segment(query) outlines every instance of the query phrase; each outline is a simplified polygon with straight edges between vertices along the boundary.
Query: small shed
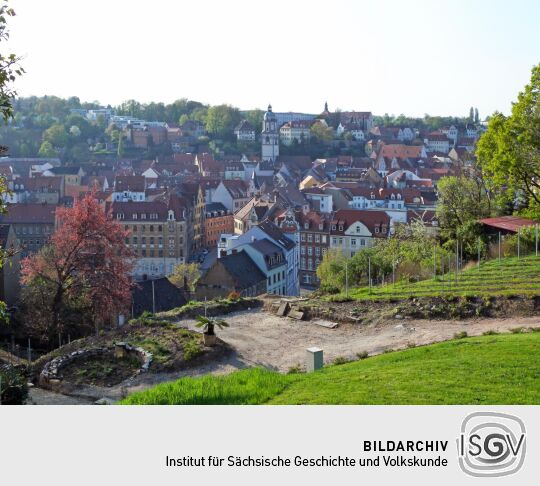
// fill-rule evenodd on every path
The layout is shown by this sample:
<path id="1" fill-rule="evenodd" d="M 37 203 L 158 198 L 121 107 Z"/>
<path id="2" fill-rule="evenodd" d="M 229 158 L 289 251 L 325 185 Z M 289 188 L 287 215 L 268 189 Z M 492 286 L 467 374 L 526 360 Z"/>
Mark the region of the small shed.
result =
<path id="1" fill-rule="evenodd" d="M 485 227 L 487 234 L 498 234 L 499 232 L 503 235 L 510 234 L 516 234 L 521 228 L 526 227 L 534 226 L 539 223 L 533 220 L 517 216 L 500 216 L 502 217 L 486 218 L 478 221 Z"/>

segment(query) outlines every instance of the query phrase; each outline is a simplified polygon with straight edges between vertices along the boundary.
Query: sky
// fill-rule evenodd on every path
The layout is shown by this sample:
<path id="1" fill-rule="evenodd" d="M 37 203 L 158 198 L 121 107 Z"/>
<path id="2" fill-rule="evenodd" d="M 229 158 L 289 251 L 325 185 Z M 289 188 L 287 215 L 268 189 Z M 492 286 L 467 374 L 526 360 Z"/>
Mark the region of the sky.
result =
<path id="1" fill-rule="evenodd" d="M 38 95 L 77 96 L 82 100 L 114 105 L 129 99 L 170 102 L 183 97 L 213 104 L 228 103 L 243 109 L 264 108 L 271 102 L 275 111 L 322 112 L 325 100 L 333 109 L 371 111 L 375 114 L 438 115 L 467 116 L 470 106 L 477 106 L 482 117 L 499 110 L 507 114 L 518 93 L 529 80 L 532 67 L 540 61 L 540 0 L 324 0 L 91 0 L 9 0 L 18 15 L 9 21 L 11 36 L 8 49 L 22 56 L 26 74 L 15 83 L 20 96 Z"/>

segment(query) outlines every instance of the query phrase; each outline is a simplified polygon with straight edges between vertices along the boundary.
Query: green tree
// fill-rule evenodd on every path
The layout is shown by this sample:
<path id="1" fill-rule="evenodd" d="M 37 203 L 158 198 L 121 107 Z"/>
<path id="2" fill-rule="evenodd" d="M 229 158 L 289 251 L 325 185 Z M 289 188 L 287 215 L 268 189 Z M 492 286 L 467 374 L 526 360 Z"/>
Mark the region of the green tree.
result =
<path id="1" fill-rule="evenodd" d="M 478 177 L 452 176 L 442 178 L 438 184 L 438 192 L 439 196 L 437 208 L 437 215 L 439 219 L 442 237 L 450 239 L 455 239 L 458 235 L 460 227 L 468 223 L 476 221 L 481 218 L 488 216 L 490 212 L 490 206 L 485 189 L 481 180 Z"/>
<path id="2" fill-rule="evenodd" d="M 51 143 L 55 147 L 67 147 L 69 140 L 69 136 L 62 124 L 58 123 L 53 125 L 49 128 L 43 133 L 43 140 Z"/>
<path id="3" fill-rule="evenodd" d="M 58 155 L 55 151 L 52 145 L 49 141 L 43 141 L 38 152 L 39 157 L 43 157 L 48 158 L 57 157 Z"/>
<path id="4" fill-rule="evenodd" d="M 174 268 L 173 273 L 169 276 L 169 280 L 175 285 L 180 288 L 183 288 L 187 284 L 188 289 L 192 291 L 195 290 L 196 281 L 198 280 L 200 276 L 197 263 L 191 263 L 189 264 L 179 264 Z"/>
<path id="5" fill-rule="evenodd" d="M 234 128 L 241 120 L 241 116 L 239 110 L 229 105 L 223 105 L 225 104 L 209 107 L 206 119 L 206 130 L 210 133 L 218 137 L 232 137 Z"/>
<path id="6" fill-rule="evenodd" d="M 16 94 L 13 88 L 13 83 L 17 76 L 21 76 L 24 72 L 23 68 L 19 64 L 21 58 L 13 54 L 0 54 L 0 113 L 5 123 L 13 116 L 13 100 Z M 8 1 L 4 0 L 0 2 L 0 42 L 9 40 L 9 32 L 7 29 L 7 21 L 9 17 L 15 16 L 15 11 L 8 6 Z"/>
<path id="7" fill-rule="evenodd" d="M 331 141 L 334 137 L 334 130 L 329 126 L 324 123 L 320 122 L 315 122 L 311 128 L 311 134 L 318 140 L 322 142 L 327 142 Z"/>
<path id="8" fill-rule="evenodd" d="M 476 154 L 488 188 L 501 194 L 506 201 L 511 200 L 516 204 L 524 194 L 526 201 L 525 205 L 534 211 L 540 210 L 540 64 L 533 68 L 530 83 L 520 92 L 509 117 L 496 113 L 490 118 L 487 130 L 481 137 L 478 143 Z"/>
<path id="9" fill-rule="evenodd" d="M 124 136 L 122 132 L 119 132 L 118 135 L 118 142 L 117 153 L 118 159 L 122 159 L 124 156 Z"/>

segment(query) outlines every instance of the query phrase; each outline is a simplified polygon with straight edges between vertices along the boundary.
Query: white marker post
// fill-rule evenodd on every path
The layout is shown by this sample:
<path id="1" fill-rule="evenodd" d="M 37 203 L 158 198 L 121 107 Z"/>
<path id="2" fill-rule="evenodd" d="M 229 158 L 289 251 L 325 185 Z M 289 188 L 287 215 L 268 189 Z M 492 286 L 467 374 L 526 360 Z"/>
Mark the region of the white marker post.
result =
<path id="1" fill-rule="evenodd" d="M 323 350 L 319 348 L 315 347 L 310 347 L 312 348 L 307 348 L 307 355 L 306 370 L 308 373 L 316 371 L 323 367 Z"/>

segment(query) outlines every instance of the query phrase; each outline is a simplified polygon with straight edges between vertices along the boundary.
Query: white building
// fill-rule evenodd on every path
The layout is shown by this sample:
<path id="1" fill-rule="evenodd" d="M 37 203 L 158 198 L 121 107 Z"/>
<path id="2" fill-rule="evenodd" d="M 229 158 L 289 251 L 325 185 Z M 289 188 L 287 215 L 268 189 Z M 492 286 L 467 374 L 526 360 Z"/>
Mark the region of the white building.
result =
<path id="1" fill-rule="evenodd" d="M 241 246 L 251 243 L 258 240 L 268 240 L 278 246 L 283 252 L 287 265 L 287 272 L 285 278 L 286 290 L 284 295 L 298 295 L 299 291 L 299 266 L 300 262 L 299 251 L 299 246 L 296 242 L 297 233 L 291 234 L 284 233 L 273 223 L 269 221 L 265 221 L 254 227 L 242 235 L 230 234 L 222 234 L 218 244 L 218 258 L 231 253 Z"/>
<path id="2" fill-rule="evenodd" d="M 308 120 L 294 120 L 284 124 L 279 131 L 280 135 L 280 139 L 283 144 L 288 146 L 292 144 L 295 139 L 297 143 L 307 142 L 311 138 L 311 134 L 310 129 L 313 122 Z"/>

